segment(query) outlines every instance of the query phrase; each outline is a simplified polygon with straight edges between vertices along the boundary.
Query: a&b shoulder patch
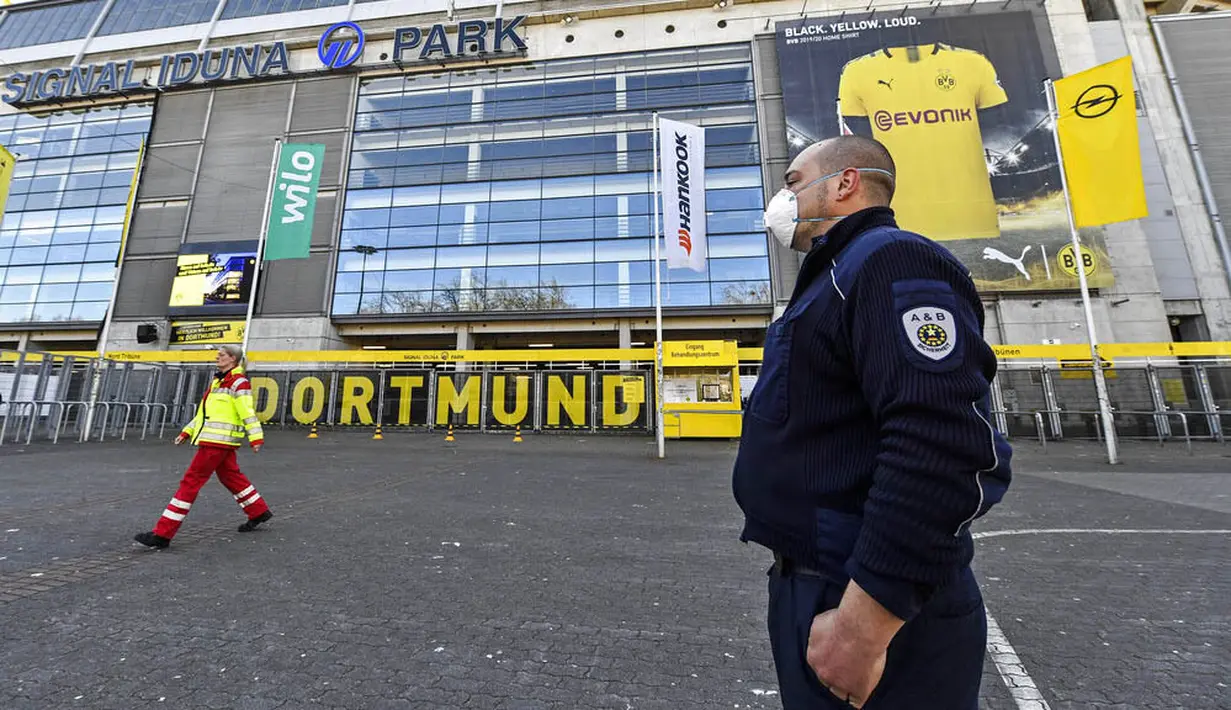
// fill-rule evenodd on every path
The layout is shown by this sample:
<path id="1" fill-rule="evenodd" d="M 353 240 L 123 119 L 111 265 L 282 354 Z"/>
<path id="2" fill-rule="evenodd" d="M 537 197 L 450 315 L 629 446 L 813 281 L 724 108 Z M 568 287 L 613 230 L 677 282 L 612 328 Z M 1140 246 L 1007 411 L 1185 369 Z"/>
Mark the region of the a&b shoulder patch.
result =
<path id="1" fill-rule="evenodd" d="M 918 353 L 933 361 L 941 361 L 953 353 L 957 347 L 958 329 L 957 324 L 951 311 L 937 306 L 914 307 L 902 313 L 902 323 L 908 341 Z"/>

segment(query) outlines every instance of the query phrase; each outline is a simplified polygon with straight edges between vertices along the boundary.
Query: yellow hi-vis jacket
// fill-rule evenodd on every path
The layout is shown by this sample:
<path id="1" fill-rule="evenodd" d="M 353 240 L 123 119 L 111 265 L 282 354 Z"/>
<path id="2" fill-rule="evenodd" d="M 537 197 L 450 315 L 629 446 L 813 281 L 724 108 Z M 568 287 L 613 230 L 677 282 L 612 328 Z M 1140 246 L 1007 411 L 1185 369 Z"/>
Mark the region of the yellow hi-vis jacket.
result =
<path id="1" fill-rule="evenodd" d="M 209 389 L 203 398 L 194 417 L 183 429 L 183 433 L 188 436 L 193 444 L 230 447 L 240 447 L 246 435 L 252 444 L 263 443 L 263 431 L 254 409 L 254 401 L 250 383 L 241 367 L 236 367 L 221 377 L 215 377 Z"/>

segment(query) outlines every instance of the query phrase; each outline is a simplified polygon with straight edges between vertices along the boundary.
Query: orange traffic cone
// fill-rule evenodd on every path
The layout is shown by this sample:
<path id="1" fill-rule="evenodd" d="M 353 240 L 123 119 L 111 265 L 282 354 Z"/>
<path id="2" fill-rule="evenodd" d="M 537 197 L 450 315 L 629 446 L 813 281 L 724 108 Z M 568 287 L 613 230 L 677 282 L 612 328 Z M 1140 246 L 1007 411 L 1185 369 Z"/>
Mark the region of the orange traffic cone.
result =
<path id="1" fill-rule="evenodd" d="M 374 435 L 372 440 L 383 440 L 383 436 L 382 429 L 381 425 L 377 424 Z"/>
<path id="2" fill-rule="evenodd" d="M 450 423 L 448 430 L 447 436 L 445 440 L 447 442 L 454 442 L 455 440 L 453 429 L 453 427 Z"/>
<path id="3" fill-rule="evenodd" d="M 515 434 L 514 443 L 522 443 L 523 441 L 521 430 L 520 426 L 518 426 Z"/>
<path id="4" fill-rule="evenodd" d="M 318 439 L 319 437 L 317 429 L 317 425 L 314 423 L 312 426 L 310 433 L 307 438 L 310 439 Z"/>

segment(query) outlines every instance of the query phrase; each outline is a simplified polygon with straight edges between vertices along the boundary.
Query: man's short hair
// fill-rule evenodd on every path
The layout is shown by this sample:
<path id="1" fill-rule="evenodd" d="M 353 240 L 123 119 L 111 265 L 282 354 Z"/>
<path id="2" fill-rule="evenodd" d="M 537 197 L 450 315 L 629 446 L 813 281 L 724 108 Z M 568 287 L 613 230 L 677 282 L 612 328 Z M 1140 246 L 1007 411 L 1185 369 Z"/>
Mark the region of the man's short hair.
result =
<path id="1" fill-rule="evenodd" d="M 871 196 L 881 199 L 887 206 L 891 201 L 895 193 L 896 181 L 896 165 L 887 148 L 876 139 L 855 135 L 844 135 L 823 141 L 823 148 L 818 153 L 818 159 L 821 163 L 822 174 L 850 168 L 873 168 L 886 171 L 894 176 L 893 178 L 881 173 L 873 172 L 863 172 L 860 179 L 867 184 Z"/>

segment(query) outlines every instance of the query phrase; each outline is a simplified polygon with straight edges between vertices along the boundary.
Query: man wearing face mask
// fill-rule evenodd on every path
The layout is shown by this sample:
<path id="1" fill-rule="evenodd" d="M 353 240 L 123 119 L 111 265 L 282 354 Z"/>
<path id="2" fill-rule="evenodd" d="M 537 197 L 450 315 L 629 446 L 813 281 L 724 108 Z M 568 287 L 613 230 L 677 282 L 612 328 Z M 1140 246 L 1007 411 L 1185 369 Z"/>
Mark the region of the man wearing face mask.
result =
<path id="1" fill-rule="evenodd" d="M 994 354 L 982 337 L 984 309 L 966 268 L 944 248 L 922 236 L 898 229 L 892 210 L 895 164 L 883 145 L 866 137 L 844 136 L 815 144 L 796 157 L 765 214 L 766 227 L 780 243 L 807 254 L 788 307 L 767 333 L 761 374 L 750 399 L 734 473 L 734 494 L 746 517 L 742 540 L 760 543 L 775 554 L 770 574 L 768 625 L 785 710 L 845 708 L 936 710 L 977 710 L 987 622 L 979 589 L 969 566 L 974 551 L 969 526 L 1000 500 L 1009 485 L 1011 450 L 990 424 L 990 383 L 997 369 Z"/>

